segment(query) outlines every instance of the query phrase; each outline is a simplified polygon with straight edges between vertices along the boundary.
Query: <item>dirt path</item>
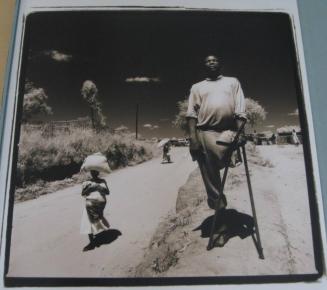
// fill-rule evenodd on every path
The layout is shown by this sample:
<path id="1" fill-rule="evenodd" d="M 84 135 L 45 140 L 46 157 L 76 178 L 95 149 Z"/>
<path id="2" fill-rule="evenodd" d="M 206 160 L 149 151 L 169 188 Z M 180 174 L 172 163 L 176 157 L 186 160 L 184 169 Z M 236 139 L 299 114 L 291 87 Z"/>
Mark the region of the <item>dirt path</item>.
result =
<path id="1" fill-rule="evenodd" d="M 260 260 L 250 236 L 242 239 L 237 236 L 230 239 L 224 247 L 216 247 L 210 251 L 205 250 L 209 239 L 207 235 L 201 236 L 201 232 L 208 232 L 210 226 L 204 221 L 211 220 L 213 213 L 203 201 L 195 208 L 191 216 L 185 226 L 178 226 L 171 232 L 164 235 L 158 228 L 157 233 L 165 238 L 161 242 L 162 253 L 159 248 L 150 250 L 144 261 L 138 268 L 137 275 L 148 275 L 174 277 L 197 276 L 229 276 L 262 275 L 310 274 L 317 273 L 314 262 L 313 245 L 306 179 L 302 148 L 289 145 L 283 146 L 257 146 L 260 155 L 271 160 L 273 167 L 250 163 L 251 176 L 255 202 L 265 260 Z M 226 193 L 231 216 L 247 214 L 252 216 L 243 166 L 231 169 L 227 182 Z M 200 197 L 205 196 L 205 192 L 199 171 L 195 171 L 192 178 L 182 187 L 186 198 L 195 193 Z M 161 269 L 171 262 L 172 266 L 163 272 L 157 271 L 153 268 L 153 261 L 159 256 L 163 257 L 171 255 L 170 260 L 160 259 Z"/>
<path id="2" fill-rule="evenodd" d="M 173 164 L 160 164 L 161 159 L 157 158 L 139 165 L 120 170 L 109 175 L 107 179 L 109 187 L 111 191 L 105 213 L 113 229 L 119 230 L 122 235 L 112 242 L 88 252 L 82 252 L 82 248 L 88 243 L 87 237 L 79 234 L 80 221 L 83 207 L 83 201 L 80 195 L 80 184 L 37 199 L 15 204 L 9 270 L 8 277 L 104 277 L 122 277 L 128 275 L 129 270 L 139 263 L 153 233 L 161 219 L 166 216 L 168 212 L 175 209 L 176 198 L 179 187 L 185 183 L 189 174 L 196 168 L 196 163 L 192 162 L 188 153 L 188 148 L 173 148 L 172 153 Z"/>

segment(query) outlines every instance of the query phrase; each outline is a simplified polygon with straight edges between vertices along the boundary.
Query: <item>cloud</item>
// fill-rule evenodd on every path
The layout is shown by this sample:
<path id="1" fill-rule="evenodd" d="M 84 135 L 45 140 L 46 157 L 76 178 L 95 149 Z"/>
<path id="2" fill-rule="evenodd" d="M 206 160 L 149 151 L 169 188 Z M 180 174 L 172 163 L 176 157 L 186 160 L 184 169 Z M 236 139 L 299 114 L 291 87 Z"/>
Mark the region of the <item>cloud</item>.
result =
<path id="1" fill-rule="evenodd" d="M 276 126 L 274 125 L 268 125 L 265 127 L 270 128 L 274 128 Z"/>
<path id="2" fill-rule="evenodd" d="M 113 130 L 116 132 L 125 132 L 129 131 L 129 128 L 128 127 L 124 125 L 121 125 Z"/>
<path id="3" fill-rule="evenodd" d="M 144 124 L 143 127 L 146 128 L 147 128 L 151 130 L 157 129 L 160 127 L 158 125 L 146 124 Z"/>
<path id="4" fill-rule="evenodd" d="M 138 83 L 142 82 L 143 83 L 156 82 L 160 82 L 160 78 L 156 77 L 137 76 L 136 77 L 132 77 L 126 78 L 126 80 L 124 81 L 131 83 Z"/>
<path id="5" fill-rule="evenodd" d="M 60 52 L 57 50 L 48 50 L 43 52 L 44 54 L 44 55 L 48 56 L 52 59 L 58 62 L 68 62 L 72 59 L 72 55 L 67 54 Z"/>
<path id="6" fill-rule="evenodd" d="M 295 109 L 294 112 L 288 113 L 289 116 L 298 116 L 299 114 L 299 113 L 298 109 Z"/>

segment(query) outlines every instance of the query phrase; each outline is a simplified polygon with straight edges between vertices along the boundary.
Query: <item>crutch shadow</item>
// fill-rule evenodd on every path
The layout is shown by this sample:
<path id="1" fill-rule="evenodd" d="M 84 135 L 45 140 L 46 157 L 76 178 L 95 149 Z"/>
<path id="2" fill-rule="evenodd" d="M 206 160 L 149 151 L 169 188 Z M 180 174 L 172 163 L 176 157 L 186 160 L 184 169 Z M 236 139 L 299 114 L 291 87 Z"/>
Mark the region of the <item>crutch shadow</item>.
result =
<path id="1" fill-rule="evenodd" d="M 232 238 L 237 236 L 243 239 L 249 236 L 254 234 L 254 222 L 253 217 L 247 214 L 241 213 L 234 209 L 227 209 L 218 213 L 216 222 L 215 233 L 214 246 L 222 247 Z M 201 238 L 209 238 L 214 216 L 214 215 L 208 217 L 196 228 L 193 231 L 201 230 Z"/>
<path id="2" fill-rule="evenodd" d="M 122 234 L 119 230 L 115 229 L 109 229 L 109 230 L 99 233 L 95 238 L 95 242 L 97 246 L 98 247 L 100 247 L 102 245 L 109 244 L 116 240 Z"/>

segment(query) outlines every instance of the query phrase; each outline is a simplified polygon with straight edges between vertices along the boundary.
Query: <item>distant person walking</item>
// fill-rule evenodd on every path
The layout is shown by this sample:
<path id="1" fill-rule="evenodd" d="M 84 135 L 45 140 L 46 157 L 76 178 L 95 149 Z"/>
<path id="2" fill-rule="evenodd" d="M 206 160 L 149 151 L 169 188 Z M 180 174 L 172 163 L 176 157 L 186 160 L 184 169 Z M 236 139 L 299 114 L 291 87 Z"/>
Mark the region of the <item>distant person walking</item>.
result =
<path id="1" fill-rule="evenodd" d="M 257 130 L 254 130 L 253 137 L 253 141 L 255 145 L 259 145 L 258 135 L 256 131 Z"/>
<path id="2" fill-rule="evenodd" d="M 190 150 L 193 160 L 197 160 L 205 186 L 208 198 L 208 206 L 213 209 L 217 208 L 221 210 L 225 208 L 227 204 L 226 198 L 222 192 L 221 184 L 220 169 L 227 166 L 226 154 L 227 152 L 227 146 L 217 145 L 215 141 L 231 142 L 234 138 L 237 130 L 241 125 L 241 119 L 245 117 L 245 102 L 243 92 L 240 83 L 236 78 L 223 76 L 221 72 L 221 62 L 219 58 L 213 55 L 209 55 L 204 62 L 207 74 L 207 79 L 193 85 L 190 93 L 187 114 L 188 123 L 190 134 Z"/>
<path id="3" fill-rule="evenodd" d="M 171 148 L 169 147 L 171 147 L 170 142 L 167 142 L 163 147 L 163 161 L 161 162 L 166 162 L 171 163 L 171 160 L 170 153 L 169 153 Z"/>
<path id="4" fill-rule="evenodd" d="M 272 145 L 275 145 L 276 144 L 276 140 L 277 138 L 275 134 L 276 133 L 273 133 L 270 139 Z"/>
<path id="5" fill-rule="evenodd" d="M 296 132 L 294 128 L 292 131 L 292 143 L 296 145 L 297 147 L 300 143 L 300 142 L 299 140 Z"/>
<path id="6" fill-rule="evenodd" d="M 107 202 L 106 197 L 110 192 L 107 183 L 104 179 L 99 178 L 99 170 L 104 167 L 107 173 L 106 167 L 110 167 L 106 164 L 101 164 L 102 161 L 98 162 L 97 160 L 106 159 L 101 154 L 88 156 L 90 163 L 87 158 L 83 165 L 86 164 L 85 169 L 90 171 L 91 177 L 88 181 L 83 182 L 82 187 L 82 195 L 85 199 L 85 207 L 82 218 L 81 225 L 81 233 L 88 234 L 89 240 L 89 244 L 82 250 L 85 251 L 92 250 L 97 246 L 96 237 L 99 233 L 103 232 L 108 230 L 110 226 L 103 213 Z"/>

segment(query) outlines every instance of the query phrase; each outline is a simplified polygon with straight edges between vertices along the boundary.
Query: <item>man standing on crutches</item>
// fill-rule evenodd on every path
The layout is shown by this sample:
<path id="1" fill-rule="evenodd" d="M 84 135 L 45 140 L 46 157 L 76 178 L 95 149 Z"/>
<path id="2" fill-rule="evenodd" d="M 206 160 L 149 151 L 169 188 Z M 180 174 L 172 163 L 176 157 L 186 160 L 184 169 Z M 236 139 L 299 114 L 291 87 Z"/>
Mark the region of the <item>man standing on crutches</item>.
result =
<path id="1" fill-rule="evenodd" d="M 187 115 L 190 134 L 190 150 L 193 160 L 197 160 L 199 165 L 208 196 L 208 204 L 210 208 L 214 209 L 216 203 L 220 209 L 224 209 L 227 204 L 225 196 L 220 192 L 221 182 L 219 171 L 226 166 L 226 160 L 227 147 L 222 145 L 216 145 L 217 140 L 231 143 L 236 133 L 239 123 L 235 117 L 245 117 L 245 102 L 243 92 L 240 83 L 236 78 L 223 76 L 221 73 L 221 62 L 215 55 L 209 55 L 204 62 L 207 74 L 207 79 L 193 85 L 190 94 Z"/>
<path id="2" fill-rule="evenodd" d="M 229 165 L 230 159 L 230 147 L 225 145 L 233 142 L 238 131 L 243 130 L 245 122 L 245 102 L 243 92 L 240 83 L 236 78 L 223 76 L 221 73 L 221 61 L 216 55 L 210 55 L 205 58 L 204 63 L 207 74 L 207 79 L 193 85 L 190 92 L 187 116 L 190 134 L 190 150 L 193 160 L 197 161 L 199 166 L 206 190 L 208 199 L 208 206 L 216 211 L 214 218 L 215 219 L 219 211 L 221 212 L 225 210 L 227 203 L 226 198 L 223 192 L 223 186 L 220 174 L 220 170 Z M 208 250 L 213 247 L 212 233 L 209 240 Z M 237 139 L 242 139 L 238 133 Z M 226 176 L 223 177 L 225 182 Z"/>

